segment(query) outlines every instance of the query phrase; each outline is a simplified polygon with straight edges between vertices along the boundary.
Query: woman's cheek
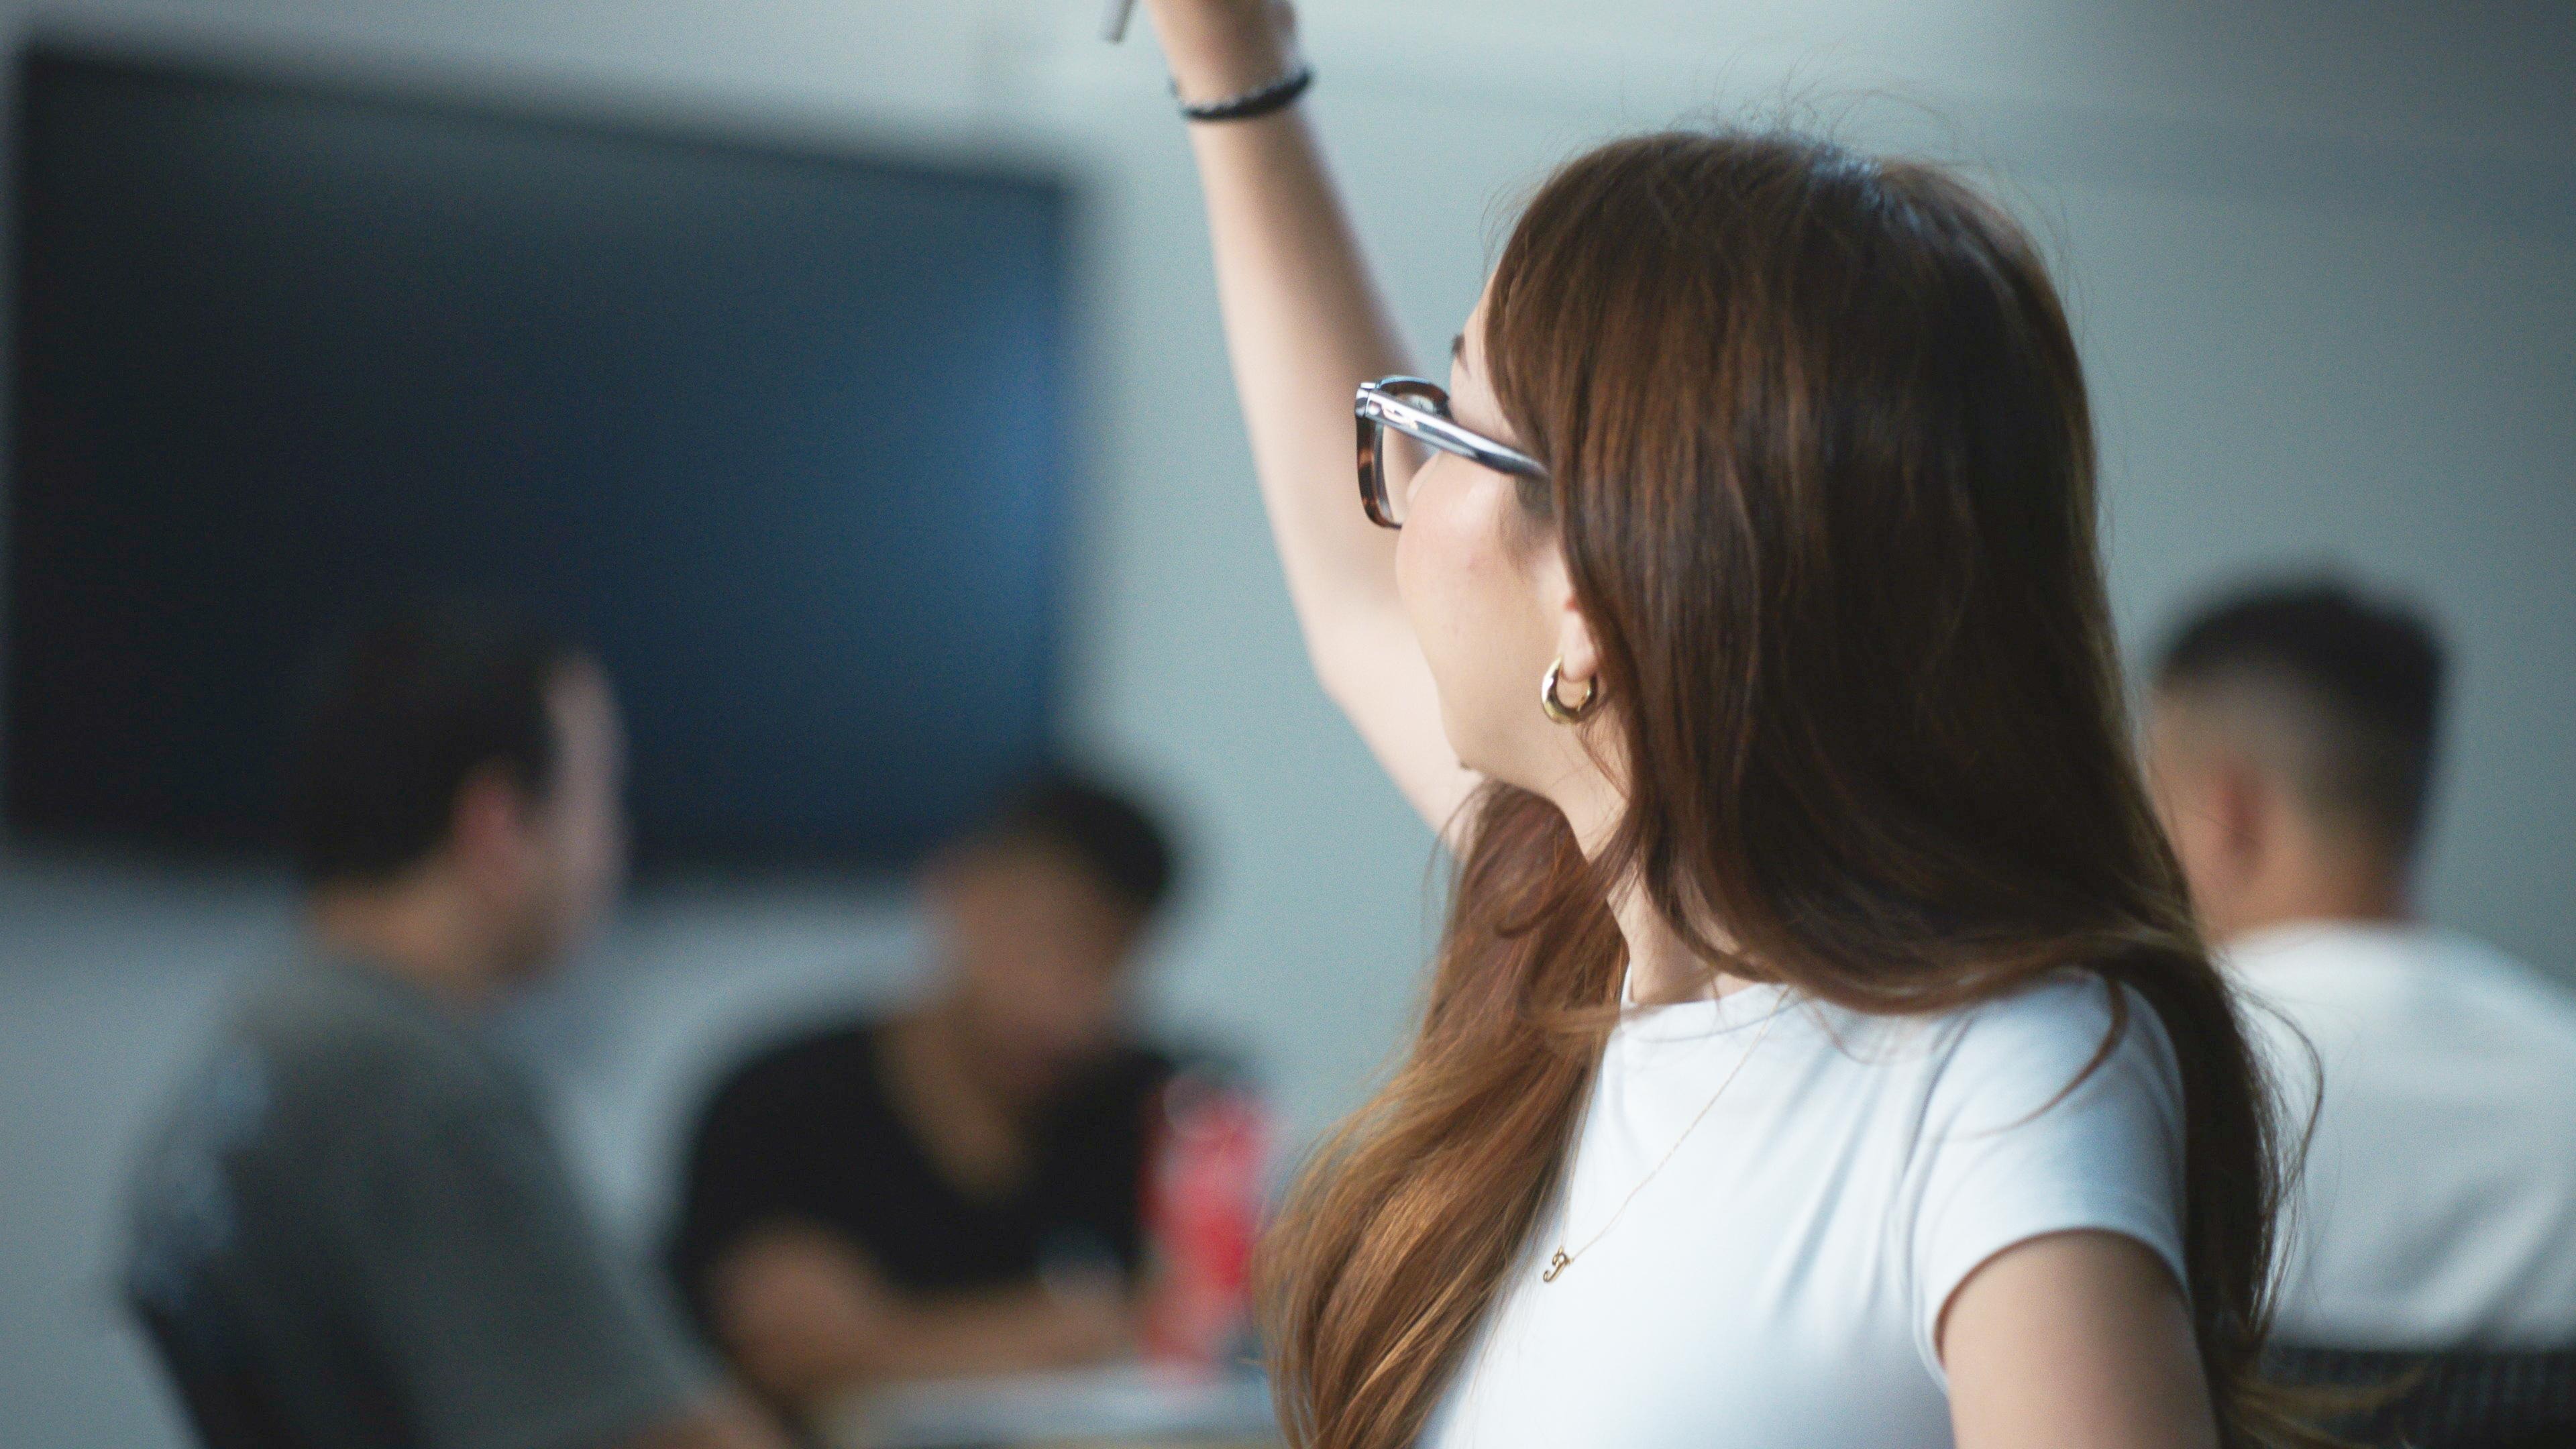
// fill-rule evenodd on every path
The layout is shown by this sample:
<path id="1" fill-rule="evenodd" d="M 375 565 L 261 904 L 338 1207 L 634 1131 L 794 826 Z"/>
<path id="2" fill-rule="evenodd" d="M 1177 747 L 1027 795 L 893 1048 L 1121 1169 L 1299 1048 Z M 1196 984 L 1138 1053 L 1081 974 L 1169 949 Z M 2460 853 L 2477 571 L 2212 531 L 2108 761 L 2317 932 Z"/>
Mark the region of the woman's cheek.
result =
<path id="1" fill-rule="evenodd" d="M 1538 670 L 1515 671 L 1513 662 L 1529 648 L 1519 631 L 1523 613 L 1518 577 L 1500 535 L 1492 500 L 1474 479 L 1433 478 L 1419 494 L 1397 546 L 1398 587 L 1438 692 L 1450 741 L 1469 766 L 1492 773 L 1505 767 L 1515 714 L 1534 695 L 1516 679 L 1522 671 L 1534 682 Z"/>
<path id="2" fill-rule="evenodd" d="M 1435 469 L 1418 484 L 1407 523 L 1397 539 L 1397 581 L 1400 594 L 1421 645 L 1437 667 L 1461 632 L 1461 560 L 1458 549 L 1456 510 Z"/>
<path id="3" fill-rule="evenodd" d="M 1433 534 L 1437 526 L 1436 477 L 1432 476 L 1432 464 L 1424 464 L 1424 471 L 1416 477 L 1413 498 L 1406 525 L 1396 537 L 1396 572 L 1399 595 L 1419 635 L 1429 621 L 1430 556 L 1437 551 Z"/>

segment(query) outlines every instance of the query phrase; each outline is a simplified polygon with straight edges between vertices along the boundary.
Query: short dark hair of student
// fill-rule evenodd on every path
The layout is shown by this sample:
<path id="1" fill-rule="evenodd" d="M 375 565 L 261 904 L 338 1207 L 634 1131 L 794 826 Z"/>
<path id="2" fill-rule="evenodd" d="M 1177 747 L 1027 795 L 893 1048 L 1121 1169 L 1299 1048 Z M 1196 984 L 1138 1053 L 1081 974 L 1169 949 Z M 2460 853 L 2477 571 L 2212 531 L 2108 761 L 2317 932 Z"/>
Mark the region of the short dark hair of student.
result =
<path id="1" fill-rule="evenodd" d="M 308 886 L 383 882 L 397 877 L 435 853 L 447 840 L 458 795 L 478 772 L 495 770 L 532 797 L 543 797 L 553 782 L 558 745 L 548 691 L 581 656 L 564 640 L 531 621 L 493 610 L 446 606 L 410 610 L 365 627 L 332 651 L 311 680 L 288 771 L 287 824 L 295 864 Z"/>
<path id="2" fill-rule="evenodd" d="M 1060 768 L 1043 773 L 1010 795 L 976 836 L 986 842 L 1031 840 L 1067 854 L 1111 896 L 1134 909 L 1140 917 L 1152 914 L 1172 894 L 1178 875 L 1177 854 L 1166 831 L 1141 804 L 1107 786 Z"/>
<path id="3" fill-rule="evenodd" d="M 2442 647 L 2424 618 L 2404 605 L 2366 596 L 2343 581 L 2327 578 L 2260 585 L 2232 595 L 2194 616 L 2167 647 L 2156 675 L 2159 688 L 2184 691 L 2238 685 L 2287 689 L 2302 727 L 2301 756 L 2308 764 L 2301 785 L 2314 805 L 2352 813 L 2383 832 L 2397 848 L 2410 848 L 2422 830 L 2433 767 L 2445 663 Z"/>

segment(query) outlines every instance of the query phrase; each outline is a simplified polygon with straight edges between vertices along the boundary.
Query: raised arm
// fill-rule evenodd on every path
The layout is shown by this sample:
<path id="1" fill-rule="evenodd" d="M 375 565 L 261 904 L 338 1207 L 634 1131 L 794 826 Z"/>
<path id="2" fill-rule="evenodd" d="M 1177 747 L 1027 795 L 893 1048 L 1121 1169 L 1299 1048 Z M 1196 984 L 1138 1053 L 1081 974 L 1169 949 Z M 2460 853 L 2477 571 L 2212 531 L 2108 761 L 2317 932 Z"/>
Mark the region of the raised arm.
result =
<path id="1" fill-rule="evenodd" d="M 1328 695 L 1345 711 L 1400 788 L 1436 830 L 1448 833 L 1479 778 L 1459 764 L 1444 735 L 1431 675 L 1395 594 L 1394 534 L 1369 523 L 1359 505 L 1355 481 L 1353 397 L 1361 382 L 1408 369 L 1403 345 L 1370 276 L 1324 160 L 1298 106 L 1255 119 L 1190 125 L 1191 137 L 1206 197 L 1229 351 L 1262 491 L 1311 660 Z M 1289 7 L 1264 0 L 1151 0 L 1154 18 L 1182 97 L 1196 103 L 1243 93 L 1282 74 L 1294 53 Z"/>

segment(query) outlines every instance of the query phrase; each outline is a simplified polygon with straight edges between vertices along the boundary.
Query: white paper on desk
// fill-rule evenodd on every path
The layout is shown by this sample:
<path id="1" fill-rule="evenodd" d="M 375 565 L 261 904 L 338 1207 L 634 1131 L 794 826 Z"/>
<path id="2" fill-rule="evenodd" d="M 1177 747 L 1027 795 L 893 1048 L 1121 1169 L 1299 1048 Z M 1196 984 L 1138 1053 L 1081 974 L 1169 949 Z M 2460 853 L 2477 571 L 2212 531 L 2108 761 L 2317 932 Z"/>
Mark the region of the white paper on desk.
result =
<path id="1" fill-rule="evenodd" d="M 1094 1370 L 922 1383 L 877 1390 L 832 1415 L 828 1440 L 838 1449 L 929 1449 L 1063 1439 L 1262 1439 L 1276 1433 L 1268 1385 L 1257 1375 L 1214 1376 L 1153 1366 L 1125 1365 Z"/>

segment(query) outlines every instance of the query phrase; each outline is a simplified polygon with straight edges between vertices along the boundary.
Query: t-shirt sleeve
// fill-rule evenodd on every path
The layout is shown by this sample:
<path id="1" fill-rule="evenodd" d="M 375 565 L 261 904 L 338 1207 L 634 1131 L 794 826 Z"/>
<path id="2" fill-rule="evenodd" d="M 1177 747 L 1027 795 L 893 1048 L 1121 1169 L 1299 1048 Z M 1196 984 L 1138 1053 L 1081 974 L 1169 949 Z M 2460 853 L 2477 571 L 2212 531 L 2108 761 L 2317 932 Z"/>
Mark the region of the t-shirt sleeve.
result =
<path id="1" fill-rule="evenodd" d="M 372 1346 L 397 1379 L 411 1427 L 423 1449 L 602 1449 L 686 1414 L 712 1386 L 705 1368 L 681 1337 L 668 1307 L 606 1250 L 575 1192 L 551 1138 L 528 1114 L 480 1092 L 449 1090 L 375 1096 L 365 1130 L 350 1133 L 352 1149 L 334 1205 L 336 1235 L 351 1261 Z"/>
<path id="2" fill-rule="evenodd" d="M 2141 997 L 2088 976 L 2055 980 L 1977 1009 L 1949 1027 L 1926 1096 L 1910 1231 L 1914 1324 L 1918 1350 L 1936 1380 L 1946 1382 L 1937 1351 L 1937 1324 L 1952 1295 L 1977 1268 L 2011 1246 L 2045 1235 L 2076 1230 L 2105 1230 L 2141 1241 L 2185 1284 L 2181 1218 L 2183 1125 L 2180 1074 L 2160 1021 Z M 2112 989 L 2124 992 L 2125 1020 L 2107 1055 L 2087 1073 L 2113 1027 Z"/>

